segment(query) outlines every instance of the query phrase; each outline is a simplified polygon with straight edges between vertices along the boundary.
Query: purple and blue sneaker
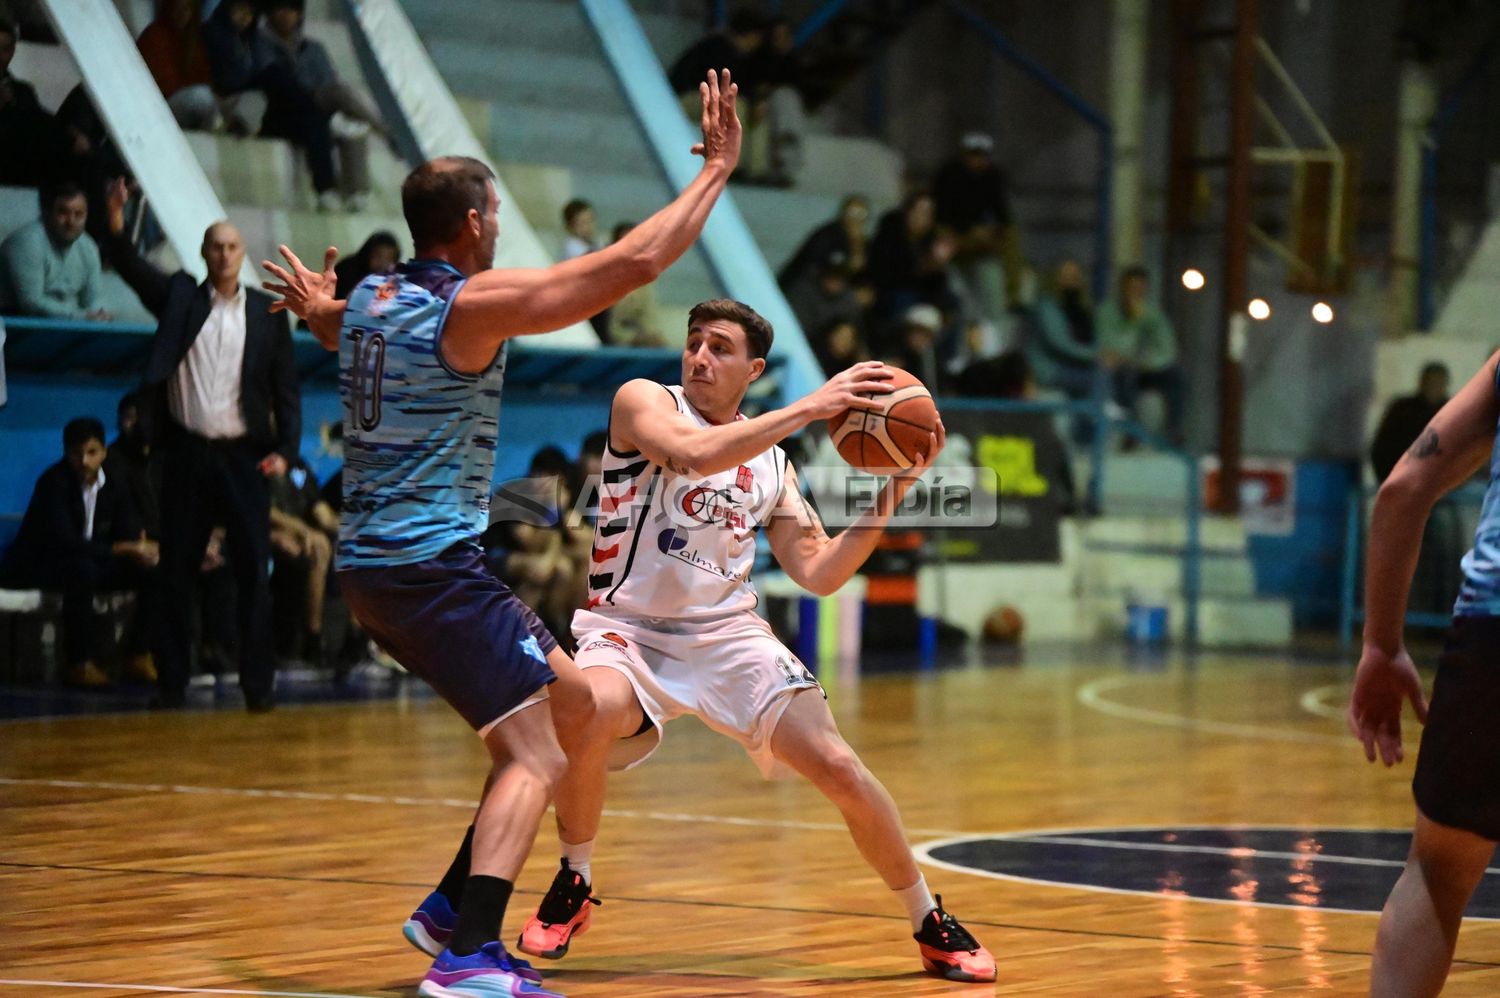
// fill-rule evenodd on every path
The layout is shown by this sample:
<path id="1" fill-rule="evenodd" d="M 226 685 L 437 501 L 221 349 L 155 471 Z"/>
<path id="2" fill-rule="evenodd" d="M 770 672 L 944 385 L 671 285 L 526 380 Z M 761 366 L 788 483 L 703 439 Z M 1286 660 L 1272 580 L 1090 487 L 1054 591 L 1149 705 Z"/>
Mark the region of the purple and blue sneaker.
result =
<path id="1" fill-rule="evenodd" d="M 434 958 L 444 951 L 458 921 L 458 916 L 445 895 L 433 891 L 411 915 L 403 926 L 403 936 L 416 948 Z"/>
<path id="2" fill-rule="evenodd" d="M 540 976 L 526 961 L 512 958 L 500 942 L 496 941 L 486 944 L 473 954 L 458 957 L 445 948 L 439 955 L 418 988 L 418 994 L 427 998 L 564 998 L 560 994 L 543 989 L 539 984 Z"/>

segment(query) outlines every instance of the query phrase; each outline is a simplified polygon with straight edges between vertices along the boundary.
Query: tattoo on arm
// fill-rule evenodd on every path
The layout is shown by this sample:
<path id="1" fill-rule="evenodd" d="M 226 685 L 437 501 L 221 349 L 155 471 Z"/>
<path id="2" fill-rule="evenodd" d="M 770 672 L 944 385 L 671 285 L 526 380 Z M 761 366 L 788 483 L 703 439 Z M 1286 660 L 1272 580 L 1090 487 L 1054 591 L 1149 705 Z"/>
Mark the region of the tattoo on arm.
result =
<path id="1" fill-rule="evenodd" d="M 1407 452 L 1414 458 L 1421 459 L 1436 456 L 1441 454 L 1439 434 L 1429 426 Z"/>

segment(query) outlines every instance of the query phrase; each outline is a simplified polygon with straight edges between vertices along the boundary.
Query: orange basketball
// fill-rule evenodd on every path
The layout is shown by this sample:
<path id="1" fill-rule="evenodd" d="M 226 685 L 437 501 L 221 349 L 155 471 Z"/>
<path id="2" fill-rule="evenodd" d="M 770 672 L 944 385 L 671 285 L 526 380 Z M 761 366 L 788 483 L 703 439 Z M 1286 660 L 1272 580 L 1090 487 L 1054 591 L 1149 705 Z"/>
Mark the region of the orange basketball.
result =
<path id="1" fill-rule="evenodd" d="M 1024 633 L 1024 618 L 1018 610 L 1009 605 L 1002 605 L 990 613 L 985 619 L 983 625 L 983 637 L 986 642 L 997 644 L 1018 644 Z"/>
<path id="2" fill-rule="evenodd" d="M 938 413 L 930 392 L 915 376 L 898 368 L 890 368 L 893 391 L 887 394 L 875 392 L 864 394 L 883 405 L 878 409 L 847 409 L 828 421 L 830 435 L 841 456 L 855 468 L 874 474 L 888 474 L 912 467 L 920 453 L 925 452 L 938 421 Z"/>

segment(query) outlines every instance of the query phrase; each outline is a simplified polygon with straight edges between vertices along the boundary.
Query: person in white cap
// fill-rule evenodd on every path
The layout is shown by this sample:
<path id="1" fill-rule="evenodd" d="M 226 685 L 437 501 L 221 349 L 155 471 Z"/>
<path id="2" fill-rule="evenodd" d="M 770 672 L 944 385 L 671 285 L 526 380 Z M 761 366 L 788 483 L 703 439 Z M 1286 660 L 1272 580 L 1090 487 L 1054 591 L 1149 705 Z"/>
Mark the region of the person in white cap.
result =
<path id="1" fill-rule="evenodd" d="M 989 134 L 972 130 L 962 136 L 959 155 L 940 167 L 933 184 L 938 225 L 955 236 L 957 250 L 954 260 L 981 317 L 994 322 L 1017 300 L 1022 266 L 1019 243 L 1012 215 L 1006 173 L 994 162 L 994 140 Z"/>

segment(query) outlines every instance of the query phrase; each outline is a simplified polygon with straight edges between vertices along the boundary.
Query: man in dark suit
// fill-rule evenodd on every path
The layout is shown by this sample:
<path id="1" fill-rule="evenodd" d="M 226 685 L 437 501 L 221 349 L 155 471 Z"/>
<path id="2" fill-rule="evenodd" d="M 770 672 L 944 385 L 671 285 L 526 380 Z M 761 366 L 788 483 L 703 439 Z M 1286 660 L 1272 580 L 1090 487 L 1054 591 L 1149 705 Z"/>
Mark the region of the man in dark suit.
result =
<path id="1" fill-rule="evenodd" d="M 285 313 L 271 313 L 272 298 L 238 282 L 245 250 L 240 232 L 228 222 L 216 222 L 205 231 L 202 252 L 210 276 L 201 284 L 184 271 L 168 275 L 139 257 L 124 235 L 125 184 L 116 181 L 108 194 L 109 254 L 117 270 L 159 320 L 142 388 L 159 399 L 154 425 L 157 448 L 162 456 L 161 553 L 164 627 L 156 665 L 160 674 L 159 706 L 181 707 L 190 673 L 191 625 L 200 566 L 213 526 L 222 523 L 237 584 L 240 681 L 249 711 L 262 712 L 273 708 L 275 666 L 271 635 L 268 566 L 271 554 L 268 476 L 284 475 L 298 453 L 301 428 L 300 400 L 290 330 Z"/>
<path id="2" fill-rule="evenodd" d="M 145 593 L 150 587 L 149 571 L 157 565 L 157 544 L 144 536 L 124 482 L 112 479 L 103 470 L 106 452 L 104 427 L 99 420 L 87 417 L 71 420 L 63 430 L 64 458 L 44 471 L 37 482 L 17 536 L 0 567 L 0 581 L 13 586 L 62 592 L 67 682 L 92 688 L 109 684 L 98 664 L 108 639 L 107 629 L 93 608 L 95 593 L 128 590 Z M 127 659 L 126 677 L 149 681 L 156 679 L 143 641 Z"/>

